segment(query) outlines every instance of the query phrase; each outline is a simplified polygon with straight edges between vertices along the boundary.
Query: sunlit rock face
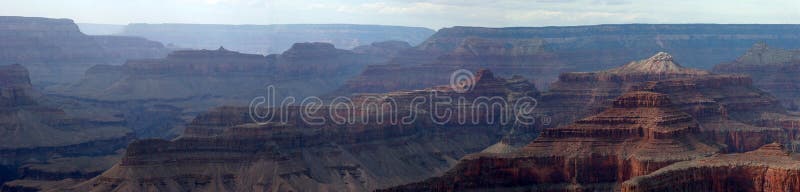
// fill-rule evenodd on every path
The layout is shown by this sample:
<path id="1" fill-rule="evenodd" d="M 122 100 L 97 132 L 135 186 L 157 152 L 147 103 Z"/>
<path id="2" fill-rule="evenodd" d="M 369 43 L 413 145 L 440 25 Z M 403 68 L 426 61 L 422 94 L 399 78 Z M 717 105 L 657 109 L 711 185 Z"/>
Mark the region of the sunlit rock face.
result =
<path id="1" fill-rule="evenodd" d="M 703 24 L 681 25 L 664 25 L 632 24 L 630 25 L 606 25 L 563 27 L 524 27 L 502 28 L 462 27 L 443 28 L 414 49 L 403 52 L 386 65 L 370 66 L 359 76 L 351 80 L 339 91 L 347 93 L 370 92 L 382 92 L 399 89 L 413 89 L 446 83 L 445 77 L 453 71 L 462 68 L 472 70 L 487 68 L 502 76 L 520 75 L 535 81 L 540 88 L 547 89 L 549 84 L 557 80 L 560 73 L 564 72 L 605 70 L 616 66 L 622 63 L 647 57 L 659 51 L 669 52 L 689 67 L 707 69 L 718 63 L 730 60 L 745 52 L 754 42 L 763 41 L 783 47 L 791 47 L 800 48 L 799 25 L 711 25 Z M 418 74 L 414 81 L 397 81 L 403 79 L 402 74 Z"/>
<path id="2" fill-rule="evenodd" d="M 762 147 L 754 151 L 738 154 L 727 154 L 689 161 L 676 163 L 661 169 L 648 175 L 636 177 L 625 182 L 620 189 L 625 192 L 660 191 L 788 191 L 800 191 L 800 180 L 797 176 L 800 172 L 800 159 L 797 154 L 789 153 L 781 144 L 773 143 Z"/>
<path id="3" fill-rule="evenodd" d="M 503 78 L 495 76 L 490 70 L 480 70 L 472 80 L 474 87 L 468 90 L 460 90 L 448 85 L 410 91 L 399 91 L 380 94 L 357 95 L 352 98 L 354 108 L 350 109 L 327 105 L 313 114 L 327 116 L 333 114 L 343 117 L 353 113 L 356 122 L 344 124 L 329 120 L 321 124 L 314 124 L 303 120 L 298 107 L 287 107 L 287 113 L 275 113 L 274 120 L 263 124 L 255 123 L 247 107 L 220 107 L 199 115 L 187 126 L 182 137 L 171 141 L 159 140 L 140 140 L 129 145 L 125 155 L 119 163 L 99 176 L 80 184 L 56 189 L 79 191 L 95 190 L 140 191 L 327 191 L 368 191 L 420 180 L 443 173 L 465 155 L 481 151 L 498 142 L 504 137 L 520 139 L 519 143 L 527 143 L 531 139 L 532 127 L 518 124 L 501 124 L 497 118 L 493 124 L 488 121 L 494 115 L 485 115 L 488 111 L 462 116 L 457 113 L 449 113 L 453 120 L 446 122 L 434 122 L 427 104 L 420 110 L 411 113 L 415 97 L 430 98 L 431 93 L 444 97 L 475 99 L 482 96 L 495 97 L 514 102 L 526 97 L 537 98 L 540 93 L 530 81 L 520 78 Z M 408 114 L 416 120 L 405 123 L 391 121 L 393 113 Z M 444 105 L 452 109 L 482 109 L 479 105 L 470 103 L 454 104 Z M 384 106 L 392 101 L 398 112 L 386 111 L 378 112 L 368 106 Z M 478 120 L 474 123 L 460 123 L 456 120 L 461 117 Z M 378 122 L 377 117 L 385 118 Z"/>
<path id="4" fill-rule="evenodd" d="M 135 36 L 142 37 L 161 42 L 171 47 L 177 47 L 189 49 L 215 49 L 221 45 L 238 52 L 263 55 L 281 53 L 291 48 L 294 43 L 305 42 L 326 42 L 343 49 L 352 49 L 359 46 L 368 45 L 372 43 L 392 40 L 408 42 L 415 45 L 423 41 L 436 31 L 420 27 L 414 27 L 375 25 L 323 24 L 232 25 L 184 24 L 128 24 L 118 35 Z"/>
<path id="5" fill-rule="evenodd" d="M 701 158 L 715 154 L 718 149 L 712 144 L 703 143 L 698 137 L 700 126 L 692 116 L 682 111 L 672 103 L 667 95 L 653 92 L 629 92 L 616 99 L 611 107 L 598 114 L 579 120 L 572 124 L 555 128 L 545 129 L 539 137 L 529 144 L 515 152 L 498 154 L 494 153 L 480 153 L 469 155 L 461 160 L 459 164 L 442 176 L 419 182 L 388 189 L 387 191 L 451 191 L 493 189 L 529 189 L 551 191 L 579 191 L 612 190 L 629 178 L 648 174 L 660 168 L 677 162 Z"/>
<path id="6" fill-rule="evenodd" d="M 4 65 L 15 64 L 22 64 L 29 68 L 35 84 L 41 83 L 45 85 L 68 82 L 77 80 L 86 69 L 97 64 L 120 64 L 127 59 L 144 58 L 156 58 L 164 56 L 168 51 L 161 43 L 148 40 L 138 37 L 112 36 L 89 36 L 80 32 L 77 25 L 70 19 L 58 19 L 4 16 L 0 19 L 0 39 L 3 43 L 0 47 L 0 64 Z"/>
<path id="7" fill-rule="evenodd" d="M 797 99 L 800 94 L 800 78 L 796 75 L 800 66 L 800 50 L 788 50 L 780 48 L 771 47 L 764 43 L 758 43 L 753 45 L 751 49 L 734 61 L 724 62 L 714 67 L 714 71 L 720 73 L 730 73 L 745 74 L 751 76 L 756 86 L 771 93 L 781 100 L 784 105 L 791 110 L 798 110 L 798 103 L 800 103 Z"/>
<path id="8" fill-rule="evenodd" d="M 545 128 L 535 140 L 523 148 L 504 153 L 495 153 L 504 146 L 496 146 L 497 150 L 492 150 L 467 156 L 455 167 L 440 177 L 436 177 L 420 182 L 389 188 L 388 191 L 415 191 L 419 190 L 452 191 L 492 189 L 529 189 L 549 191 L 579 191 L 618 190 L 627 179 L 646 175 L 674 163 L 705 158 L 715 153 L 739 153 L 755 150 L 766 144 L 775 143 L 793 144 L 786 150 L 796 150 L 798 116 L 787 112 L 776 98 L 756 88 L 748 76 L 740 75 L 721 75 L 683 67 L 668 54 L 659 53 L 647 59 L 633 62 L 617 68 L 596 72 L 567 73 L 546 92 L 542 95 L 540 112 L 552 115 L 555 125 L 551 128 Z"/>

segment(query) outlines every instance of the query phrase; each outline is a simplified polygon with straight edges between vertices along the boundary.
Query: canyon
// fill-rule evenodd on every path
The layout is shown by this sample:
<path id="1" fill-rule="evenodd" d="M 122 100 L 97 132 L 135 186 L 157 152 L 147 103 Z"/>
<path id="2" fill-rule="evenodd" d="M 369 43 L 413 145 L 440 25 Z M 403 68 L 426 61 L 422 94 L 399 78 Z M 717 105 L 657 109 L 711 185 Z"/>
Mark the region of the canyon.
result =
<path id="1" fill-rule="evenodd" d="M 357 108 L 345 109 L 330 105 L 314 113 L 344 115 L 352 113 L 362 122 L 340 124 L 331 121 L 321 124 L 310 123 L 302 120 L 298 108 L 291 108 L 285 113 L 276 113 L 276 120 L 259 123 L 250 117 L 248 107 L 220 107 L 199 115 L 186 128 L 182 137 L 170 141 L 155 139 L 138 140 L 129 145 L 121 161 L 100 175 L 87 181 L 66 187 L 59 184 L 28 186 L 33 187 L 39 186 L 54 187 L 60 191 L 147 191 L 152 190 L 235 191 L 362 191 L 378 189 L 422 179 L 442 173 L 452 166 L 463 156 L 473 152 L 478 152 L 499 142 L 504 137 L 519 138 L 523 143 L 531 140 L 532 128 L 525 125 L 489 123 L 492 116 L 475 115 L 477 122 L 462 124 L 457 121 L 438 123 L 429 118 L 428 110 L 413 110 L 413 98 L 437 94 L 444 96 L 471 98 L 482 96 L 500 97 L 514 101 L 527 97 L 534 98 L 540 94 L 533 84 L 523 78 L 505 79 L 496 77 L 488 70 L 477 72 L 474 88 L 464 93 L 449 86 L 439 86 L 421 90 L 392 92 L 376 95 L 369 94 L 357 96 L 352 100 Z M 381 121 L 375 117 L 392 115 L 390 111 L 376 112 L 368 106 L 383 106 L 390 100 L 395 101 L 399 114 L 410 114 L 417 120 L 407 123 L 397 123 L 389 120 Z M 447 105 L 452 109 L 463 108 L 479 110 L 486 110 L 477 105 L 454 104 Z M 454 113 L 450 113 L 454 118 L 461 117 Z M 26 185 L 24 181 L 15 184 Z"/>
<path id="2" fill-rule="evenodd" d="M 751 191 L 763 191 L 772 186 L 793 186 L 794 180 L 770 180 L 773 184 L 758 183 L 765 177 L 757 175 L 759 166 L 749 167 L 748 162 L 760 163 L 764 158 L 744 158 L 753 154 L 759 154 L 766 149 L 779 147 L 782 154 L 797 150 L 797 129 L 794 125 L 800 118 L 785 109 L 775 97 L 756 88 L 748 76 L 714 74 L 706 71 L 681 67 L 670 54 L 661 52 L 645 60 L 637 61 L 612 69 L 596 72 L 578 72 L 562 74 L 551 90 L 542 94 L 540 112 L 557 111 L 552 113 L 555 125 L 543 129 L 538 137 L 524 147 L 499 153 L 477 153 L 465 156 L 455 167 L 442 175 L 419 182 L 382 189 L 386 191 L 438 191 L 495 190 L 574 191 L 617 191 L 623 189 L 631 191 L 650 191 L 675 190 L 726 189 L 721 182 L 746 181 L 752 176 L 753 184 Z M 713 161 L 720 156 L 746 156 L 728 166 L 722 165 L 714 170 L 721 174 L 707 174 L 692 167 L 683 172 L 668 171 L 670 166 L 683 167 L 689 163 Z M 734 178 L 737 170 L 754 170 L 743 178 Z M 795 160 L 784 158 L 774 165 L 781 168 Z M 658 178 L 639 182 L 640 178 Z M 665 177 L 674 179 L 661 182 Z M 711 177 L 700 179 L 700 175 Z M 787 168 L 790 175 L 793 168 Z M 686 178 L 686 174 L 696 174 Z M 727 171 L 731 177 L 724 176 Z M 727 159 L 719 162 L 731 162 Z"/>
<path id="3" fill-rule="evenodd" d="M 800 48 L 799 25 L 764 25 L 666 24 L 628 24 L 626 25 L 605 25 L 558 27 L 512 27 L 508 28 L 454 27 L 440 29 L 428 39 L 412 49 L 403 52 L 386 64 L 370 66 L 359 75 L 348 81 L 347 85 L 340 89 L 338 93 L 381 92 L 402 89 L 416 89 L 446 83 L 448 75 L 459 69 L 466 69 L 474 71 L 480 68 L 487 68 L 502 76 L 519 75 L 534 80 L 541 89 L 547 90 L 549 85 L 558 79 L 558 75 L 564 72 L 604 70 L 632 60 L 643 58 L 660 51 L 673 53 L 676 58 L 696 68 L 708 69 L 717 64 L 731 59 L 745 52 L 753 43 L 762 41 L 782 47 L 793 48 Z M 401 74 L 416 73 L 418 78 L 411 80 L 403 79 Z"/>
<path id="4" fill-rule="evenodd" d="M 125 147 L 134 137 L 133 131 L 126 127 L 125 119 L 113 116 L 115 114 L 86 116 L 69 113 L 47 102 L 47 97 L 39 93 L 32 87 L 28 73 L 25 67 L 21 65 L 9 65 L 0 67 L 0 112 L 0 120 L 2 120 L 2 130 L 0 130 L 0 138 L 3 142 L 0 146 L 0 164 L 3 168 L 0 175 L 3 181 L 16 178 L 17 168 L 26 164 L 45 162 L 54 158 L 67 157 L 94 156 L 112 154 L 117 150 Z"/>
<path id="5" fill-rule="evenodd" d="M 323 24 L 284 24 L 262 25 L 224 25 L 202 24 L 153 24 L 135 23 L 124 26 L 116 35 L 142 37 L 164 43 L 169 47 L 196 49 L 214 49 L 220 46 L 224 46 L 234 51 L 245 53 L 266 55 L 280 53 L 290 48 L 294 43 L 315 42 L 323 42 L 332 44 L 337 47 L 344 49 L 350 49 L 375 42 L 390 41 L 404 41 L 416 45 L 435 32 L 430 29 L 419 27 L 414 27 L 375 25 Z"/>
<path id="6" fill-rule="evenodd" d="M 797 99 L 800 94 L 800 89 L 798 86 L 799 79 L 794 75 L 798 70 L 798 66 L 800 66 L 800 50 L 789 50 L 771 47 L 762 42 L 754 44 L 745 54 L 733 61 L 721 63 L 714 67 L 714 71 L 720 73 L 728 73 L 745 74 L 751 76 L 755 85 L 764 90 L 769 92 L 779 98 L 786 107 L 793 110 L 797 110 L 799 101 Z"/>
<path id="7" fill-rule="evenodd" d="M 71 19 L 57 19 L 30 17 L 2 16 L 0 20 L 0 41 L 4 42 L 0 47 L 0 65 L 21 64 L 30 70 L 34 85 L 47 85 L 73 81 L 78 79 L 86 69 L 97 64 L 114 64 L 123 63 L 126 59 L 147 58 L 156 58 L 164 56 L 169 51 L 161 43 L 138 37 L 122 36 L 91 36 L 81 33 L 77 25 Z"/>

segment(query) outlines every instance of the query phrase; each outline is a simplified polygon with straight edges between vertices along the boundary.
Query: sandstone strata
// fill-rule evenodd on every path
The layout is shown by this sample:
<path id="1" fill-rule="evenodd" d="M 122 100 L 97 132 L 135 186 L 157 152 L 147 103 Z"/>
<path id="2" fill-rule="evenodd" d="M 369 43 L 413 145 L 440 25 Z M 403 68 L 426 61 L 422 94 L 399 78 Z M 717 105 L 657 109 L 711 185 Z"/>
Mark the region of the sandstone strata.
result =
<path id="1" fill-rule="evenodd" d="M 622 191 L 627 192 L 652 191 L 796 191 L 800 190 L 800 160 L 797 155 L 787 152 L 782 145 L 775 143 L 764 146 L 757 150 L 740 154 L 727 154 L 696 160 L 677 163 L 661 169 L 648 175 L 636 177 L 623 183 Z"/>
<path id="2" fill-rule="evenodd" d="M 651 92 L 629 92 L 613 101 L 612 107 L 596 115 L 585 118 L 569 125 L 544 130 L 540 136 L 523 148 L 515 152 L 499 154 L 487 153 L 472 154 L 462 159 L 458 165 L 440 177 L 432 178 L 421 182 L 388 189 L 387 191 L 431 191 L 500 190 L 583 191 L 612 190 L 629 178 L 648 174 L 661 168 L 677 162 L 701 158 L 717 153 L 717 147 L 702 142 L 697 136 L 700 126 L 692 116 L 682 111 L 672 103 L 667 95 Z"/>

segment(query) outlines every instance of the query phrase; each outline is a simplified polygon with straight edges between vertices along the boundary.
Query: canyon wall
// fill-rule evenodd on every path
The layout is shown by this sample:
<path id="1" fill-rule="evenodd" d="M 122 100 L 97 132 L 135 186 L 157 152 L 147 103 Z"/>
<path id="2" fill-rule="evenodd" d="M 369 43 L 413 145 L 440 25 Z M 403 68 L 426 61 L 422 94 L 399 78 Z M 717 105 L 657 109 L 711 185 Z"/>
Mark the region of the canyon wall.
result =
<path id="1" fill-rule="evenodd" d="M 743 53 L 755 42 L 763 41 L 781 47 L 799 48 L 800 42 L 800 25 L 734 25 L 690 24 L 674 25 L 629 24 L 625 25 L 608 25 L 557 27 L 520 27 L 504 28 L 454 27 L 441 29 L 414 49 L 406 51 L 385 65 L 370 66 L 359 76 L 352 79 L 339 92 L 349 93 L 364 92 L 383 92 L 389 90 L 420 88 L 445 83 L 448 75 L 458 69 L 476 70 L 481 67 L 490 69 L 503 76 L 520 75 L 535 81 L 540 88 L 547 89 L 549 84 L 557 80 L 559 74 L 563 72 L 591 71 L 607 69 L 629 61 L 645 57 L 660 51 L 671 52 L 678 59 L 685 62 L 688 67 L 707 69 L 720 62 L 731 60 Z M 397 82 L 401 75 L 388 75 L 414 73 L 420 77 L 412 81 Z"/>
<path id="2" fill-rule="evenodd" d="M 104 36 L 90 36 L 83 34 L 72 20 L 66 19 L 56 19 L 29 17 L 2 16 L 0 20 L 0 41 L 4 42 L 0 47 L 0 65 L 19 64 L 25 65 L 30 71 L 35 84 L 45 84 L 62 83 L 77 80 L 86 69 L 96 64 L 120 64 L 127 59 L 144 58 L 155 58 L 164 56 L 168 50 L 160 43 L 136 37 Z"/>
<path id="3" fill-rule="evenodd" d="M 735 60 L 718 64 L 714 67 L 714 71 L 720 73 L 730 73 L 745 74 L 751 76 L 756 86 L 771 93 L 781 100 L 782 104 L 792 110 L 798 110 L 798 96 L 800 96 L 800 79 L 796 75 L 800 66 L 800 50 L 787 50 L 780 48 L 769 47 L 766 43 L 756 43 L 746 53 Z"/>
<path id="4" fill-rule="evenodd" d="M 393 92 L 377 95 L 361 95 L 353 98 L 356 108 L 350 109 L 339 108 L 335 105 L 327 106 L 313 114 L 328 115 L 332 114 L 341 115 L 354 114 L 359 121 L 341 124 L 330 121 L 322 124 L 310 123 L 301 119 L 298 108 L 290 107 L 286 113 L 277 113 L 274 120 L 262 123 L 254 123 L 247 107 L 220 107 L 197 116 L 187 127 L 183 136 L 171 141 L 151 139 L 137 141 L 129 145 L 121 162 L 99 176 L 77 185 L 56 189 L 72 191 L 100 190 L 129 191 L 168 191 L 181 190 L 204 191 L 367 191 L 422 179 L 442 173 L 454 165 L 459 158 L 470 153 L 480 151 L 497 142 L 507 133 L 514 133 L 518 137 L 530 138 L 531 128 L 521 125 L 506 125 L 489 123 L 490 116 L 475 115 L 476 123 L 460 124 L 456 121 L 442 124 L 432 121 L 427 110 L 412 110 L 415 96 L 426 97 L 433 93 L 443 96 L 474 98 L 481 96 L 498 97 L 514 101 L 525 96 L 535 98 L 539 94 L 533 84 L 523 79 L 503 79 L 495 76 L 489 71 L 481 71 L 474 81 L 474 89 L 464 92 L 457 91 L 448 86 L 435 87 L 423 90 Z M 393 123 L 389 118 L 382 121 L 375 119 L 380 116 L 390 117 L 393 110 L 376 112 L 368 106 L 385 106 L 390 100 L 396 102 L 399 114 L 407 114 L 411 111 L 416 120 L 408 123 Z M 479 105 L 451 104 L 444 107 L 484 110 Z"/>
<path id="5" fill-rule="evenodd" d="M 239 52 L 264 55 L 284 52 L 295 43 L 312 42 L 323 42 L 330 43 L 340 48 L 350 49 L 363 45 L 368 45 L 375 42 L 394 40 L 408 42 L 415 45 L 423 41 L 435 32 L 427 28 L 415 27 L 368 25 L 326 24 L 286 24 L 264 25 L 222 25 L 200 24 L 128 24 L 118 35 L 142 37 L 162 42 L 168 46 L 195 49 L 212 49 L 222 46 Z"/>

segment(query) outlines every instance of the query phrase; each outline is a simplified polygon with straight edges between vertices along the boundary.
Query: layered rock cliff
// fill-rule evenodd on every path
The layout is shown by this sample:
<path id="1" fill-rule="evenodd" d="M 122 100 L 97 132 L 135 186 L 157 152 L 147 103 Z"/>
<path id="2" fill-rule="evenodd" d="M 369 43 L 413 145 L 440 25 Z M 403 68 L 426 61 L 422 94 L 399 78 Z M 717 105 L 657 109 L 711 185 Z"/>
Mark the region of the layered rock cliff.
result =
<path id="1" fill-rule="evenodd" d="M 667 95 L 651 92 L 629 92 L 616 99 L 611 107 L 596 115 L 579 120 L 572 124 L 555 128 L 545 129 L 539 137 L 523 148 L 511 153 L 479 153 L 469 155 L 462 159 L 456 167 L 439 177 L 435 177 L 424 181 L 391 188 L 385 191 L 444 191 L 489 190 L 580 191 L 605 191 L 612 190 L 629 178 L 648 174 L 661 168 L 677 162 L 701 158 L 715 154 L 718 149 L 712 144 L 707 144 L 697 137 L 700 126 L 692 116 L 682 111 L 672 103 Z"/>
<path id="2" fill-rule="evenodd" d="M 83 118 L 73 116 L 60 109 L 47 104 L 46 99 L 33 89 L 30 83 L 27 70 L 21 65 L 12 65 L 8 66 L 0 66 L 0 126 L 0 157 L 0 164 L 6 171 L 0 172 L 0 178 L 7 179 L 14 178 L 17 167 L 25 163 L 46 161 L 52 157 L 86 155 L 99 155 L 110 153 L 124 146 L 133 136 L 132 131 L 125 126 L 125 122 L 120 120 L 110 121 L 99 118 Z"/>
<path id="3" fill-rule="evenodd" d="M 474 80 L 474 88 L 463 92 L 450 86 L 443 86 L 422 90 L 393 92 L 384 94 L 355 96 L 352 100 L 352 108 L 344 108 L 335 104 L 325 106 L 311 115 L 317 117 L 335 116 L 320 124 L 302 119 L 299 107 L 288 107 L 286 113 L 276 113 L 274 120 L 255 124 L 246 107 L 222 107 L 197 116 L 191 124 L 187 125 L 185 135 L 173 141 L 157 140 L 141 140 L 130 144 L 121 162 L 99 176 L 83 183 L 58 190 L 86 191 L 90 190 L 139 191 L 327 191 L 367 191 L 415 181 L 442 173 L 456 163 L 459 158 L 467 154 L 480 151 L 497 142 L 513 130 L 517 137 L 529 137 L 530 126 L 512 124 L 502 124 L 492 115 L 484 115 L 489 109 L 473 103 L 450 103 L 441 106 L 454 111 L 461 109 L 473 109 L 483 111 L 465 116 L 450 112 L 442 118 L 453 118 L 453 121 L 436 123 L 424 103 L 416 110 L 414 98 L 430 98 L 431 93 L 437 96 L 474 99 L 480 96 L 495 97 L 516 101 L 526 96 L 534 98 L 539 94 L 531 82 L 521 79 L 506 79 L 495 77 L 490 71 L 480 71 Z M 382 107 L 395 106 L 397 110 L 375 111 L 378 107 Z M 343 123 L 337 123 L 334 117 L 347 117 Z M 460 117 L 477 122 L 459 123 Z M 405 116 L 416 120 L 402 123 L 394 120 L 408 121 Z M 394 118 L 398 113 L 404 118 Z M 497 122 L 491 123 L 490 118 Z"/>
<path id="4" fill-rule="evenodd" d="M 782 145 L 776 143 L 763 146 L 757 150 L 740 154 L 728 154 L 690 161 L 676 163 L 644 176 L 636 177 L 623 183 L 621 191 L 628 192 L 651 191 L 795 191 L 800 190 L 800 159 L 797 154 L 786 152 Z"/>
<path id="5" fill-rule="evenodd" d="M 701 70 L 686 68 L 677 63 L 671 55 L 664 53 L 658 53 L 648 59 L 634 62 L 612 69 L 596 72 L 576 72 L 562 74 L 557 82 L 553 83 L 549 92 L 543 94 L 539 111 L 552 117 L 552 122 L 554 126 L 567 124 L 600 111 L 611 104 L 614 98 L 626 92 L 640 90 L 667 94 L 681 110 L 694 116 L 702 126 L 701 132 L 710 140 L 726 145 L 725 151 L 738 152 L 753 150 L 765 144 L 776 141 L 787 142 L 793 140 L 797 128 L 790 123 L 800 118 L 786 111 L 775 97 L 755 87 L 749 77 L 741 75 L 720 75 Z"/>
<path id="6" fill-rule="evenodd" d="M 77 25 L 70 19 L 58 19 L 4 16 L 0 18 L 0 41 L 4 42 L 0 47 L 0 65 L 22 64 L 29 68 L 36 84 L 42 83 L 47 84 L 67 82 L 77 80 L 86 69 L 95 64 L 118 64 L 127 59 L 142 58 L 156 58 L 165 55 L 168 51 L 160 43 L 135 37 L 101 36 L 88 36 L 80 32 Z"/>
<path id="7" fill-rule="evenodd" d="M 267 85 L 275 86 L 278 98 L 290 96 L 301 97 L 310 96 L 321 96 L 341 85 L 346 79 L 355 75 L 368 64 L 385 62 L 390 54 L 406 47 L 378 44 L 363 48 L 374 50 L 356 53 L 352 51 L 339 49 L 328 43 L 297 43 L 290 49 L 281 54 L 275 54 L 266 56 L 234 52 L 221 47 L 216 50 L 198 50 L 176 51 L 161 59 L 131 60 L 121 66 L 98 65 L 88 70 L 84 78 L 79 82 L 70 86 L 50 89 L 49 91 L 62 95 L 102 101 L 121 101 L 126 100 L 149 101 L 158 101 L 180 107 L 186 107 L 188 111 L 202 111 L 219 104 L 233 104 L 244 105 L 249 103 L 252 98 L 263 95 Z"/>
<path id="8" fill-rule="evenodd" d="M 800 68 L 800 50 L 788 50 L 770 47 L 765 43 L 758 43 L 753 45 L 751 49 L 737 59 L 733 61 L 722 63 L 714 67 L 714 72 L 745 74 L 751 76 L 756 86 L 769 92 L 778 97 L 785 106 L 792 110 L 798 110 L 798 103 L 800 103 L 797 99 L 800 94 L 800 86 L 798 86 L 799 79 L 796 74 Z"/>
<path id="9" fill-rule="evenodd" d="M 408 42 L 412 44 L 418 44 L 435 32 L 427 28 L 415 27 L 368 25 L 326 24 L 248 25 L 217 25 L 195 24 L 129 24 L 118 35 L 137 36 L 162 42 L 170 46 L 197 49 L 213 49 L 219 46 L 224 46 L 239 52 L 264 55 L 283 52 L 290 48 L 294 43 L 303 42 L 326 42 L 345 49 L 350 49 L 363 45 L 368 45 L 374 42 L 394 40 Z"/>
<path id="10" fill-rule="evenodd" d="M 729 60 L 746 51 L 749 46 L 758 41 L 763 41 L 783 47 L 797 47 L 800 42 L 800 25 L 714 25 L 704 24 L 670 25 L 631 24 L 629 25 L 607 25 L 560 27 L 524 27 L 502 28 L 462 27 L 443 28 L 414 49 L 402 53 L 387 65 L 371 66 L 359 76 L 351 80 L 339 91 L 348 93 L 367 92 L 383 92 L 388 90 L 420 88 L 447 82 L 442 77 L 459 68 L 474 70 L 476 65 L 490 69 L 504 76 L 516 74 L 536 81 L 539 86 L 545 88 L 551 82 L 556 81 L 559 73 L 574 71 L 591 71 L 607 69 L 622 63 L 646 57 L 655 52 L 663 51 L 673 53 L 675 57 L 695 68 L 709 68 L 718 63 Z M 402 75 L 409 73 L 419 74 L 415 80 L 397 83 Z"/>

